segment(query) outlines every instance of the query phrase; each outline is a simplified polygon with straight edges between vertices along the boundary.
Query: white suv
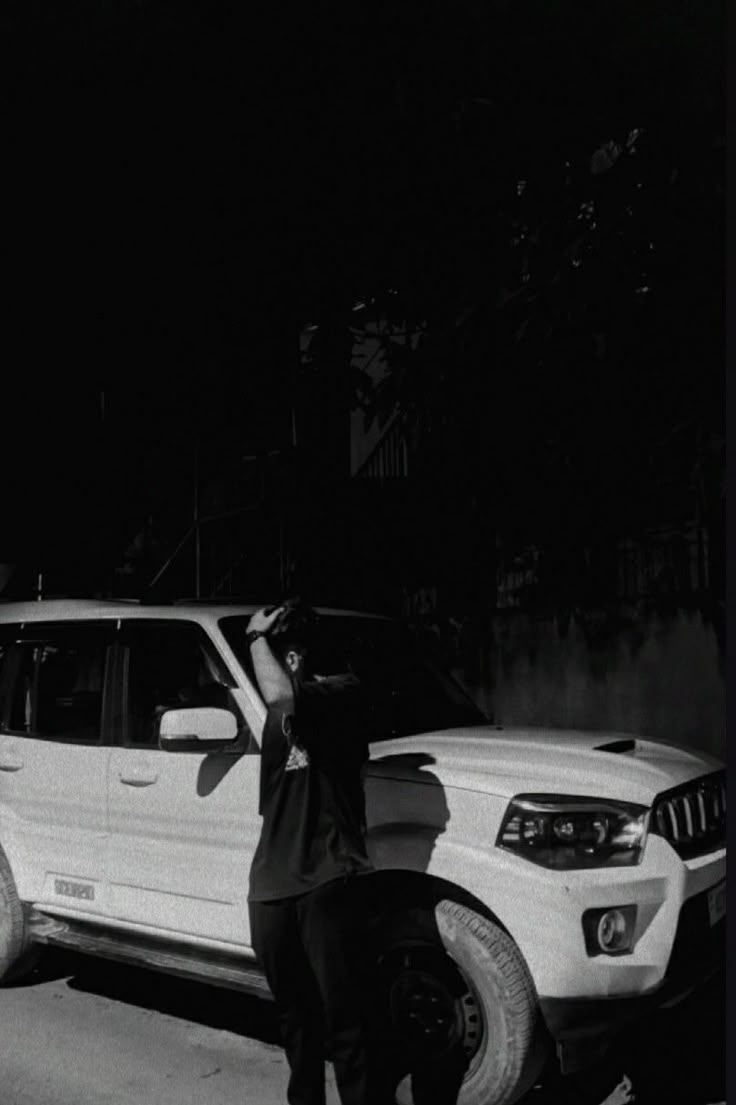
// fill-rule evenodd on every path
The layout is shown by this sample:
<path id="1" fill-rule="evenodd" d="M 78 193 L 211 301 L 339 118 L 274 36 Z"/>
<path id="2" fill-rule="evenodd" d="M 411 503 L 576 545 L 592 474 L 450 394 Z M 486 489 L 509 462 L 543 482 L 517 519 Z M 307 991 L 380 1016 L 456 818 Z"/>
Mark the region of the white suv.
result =
<path id="1" fill-rule="evenodd" d="M 575 1070 L 598 1055 L 616 1026 L 660 1003 L 673 1001 L 717 969 L 722 959 L 725 922 L 725 778 L 721 763 L 703 754 L 626 734 L 507 729 L 489 724 L 461 690 L 417 651 L 404 627 L 385 618 L 322 610 L 318 670 L 337 672 L 351 665 L 376 691 L 366 791 L 369 851 L 377 869 L 369 951 L 377 1012 L 395 1051 L 411 1063 L 465 1053 L 460 1105 L 498 1105 L 516 1100 L 528 1089 L 553 1041 L 564 1070 Z M 249 865 L 258 836 L 259 739 L 265 712 L 250 672 L 244 630 L 253 607 L 199 603 L 165 606 L 71 600 L 0 605 L 0 974 L 6 981 L 30 969 L 40 944 L 57 944 L 262 994 L 269 993 L 251 949 L 246 899 Z"/>

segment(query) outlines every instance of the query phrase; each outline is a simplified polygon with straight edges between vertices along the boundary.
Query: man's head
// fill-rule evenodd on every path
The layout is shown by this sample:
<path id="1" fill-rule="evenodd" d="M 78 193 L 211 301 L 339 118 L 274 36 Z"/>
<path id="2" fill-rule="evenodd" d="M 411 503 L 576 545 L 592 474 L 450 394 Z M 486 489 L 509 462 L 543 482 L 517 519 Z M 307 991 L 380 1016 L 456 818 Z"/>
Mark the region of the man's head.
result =
<path id="1" fill-rule="evenodd" d="M 279 604 L 284 610 L 278 618 L 269 632 L 269 642 L 274 651 L 290 673 L 295 676 L 303 675 L 307 665 L 310 648 L 313 642 L 318 619 L 315 611 L 298 597 L 287 599 Z"/>

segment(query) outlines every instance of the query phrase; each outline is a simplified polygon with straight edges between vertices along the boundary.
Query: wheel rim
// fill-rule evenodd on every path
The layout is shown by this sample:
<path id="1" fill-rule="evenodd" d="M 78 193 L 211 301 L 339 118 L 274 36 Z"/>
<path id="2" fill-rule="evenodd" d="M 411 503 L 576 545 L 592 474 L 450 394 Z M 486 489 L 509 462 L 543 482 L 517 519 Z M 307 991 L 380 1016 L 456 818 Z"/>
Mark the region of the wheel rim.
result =
<path id="1" fill-rule="evenodd" d="M 406 1050 L 414 1057 L 442 1058 L 458 1046 L 462 1048 L 468 1065 L 466 1076 L 473 1070 L 473 1061 L 480 1053 L 486 1030 L 481 1005 L 471 984 L 449 957 L 442 952 L 424 947 L 393 948 L 382 957 L 379 964 L 384 983 L 392 1032 Z"/>

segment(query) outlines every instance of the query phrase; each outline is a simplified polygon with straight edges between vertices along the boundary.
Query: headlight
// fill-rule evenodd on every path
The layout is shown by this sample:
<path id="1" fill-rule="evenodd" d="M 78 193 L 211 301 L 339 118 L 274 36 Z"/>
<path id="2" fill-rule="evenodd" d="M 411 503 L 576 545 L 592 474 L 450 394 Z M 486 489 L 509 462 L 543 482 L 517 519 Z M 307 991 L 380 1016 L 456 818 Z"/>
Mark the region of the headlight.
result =
<path id="1" fill-rule="evenodd" d="M 496 843 L 500 846 L 545 867 L 562 870 L 636 865 L 640 862 L 647 835 L 649 811 L 644 806 L 601 799 L 559 795 L 524 794 L 514 797 L 506 811 Z"/>

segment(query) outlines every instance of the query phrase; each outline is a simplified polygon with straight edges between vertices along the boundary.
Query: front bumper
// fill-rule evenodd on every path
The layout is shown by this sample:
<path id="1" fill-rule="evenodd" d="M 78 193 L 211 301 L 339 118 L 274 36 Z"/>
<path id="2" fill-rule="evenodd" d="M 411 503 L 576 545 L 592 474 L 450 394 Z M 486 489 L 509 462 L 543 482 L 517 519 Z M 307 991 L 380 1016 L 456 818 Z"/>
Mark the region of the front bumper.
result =
<path id="1" fill-rule="evenodd" d="M 675 1004 L 693 990 L 724 968 L 726 951 L 726 918 L 711 925 L 707 891 L 696 895 L 685 902 L 680 911 L 672 953 L 662 982 L 647 992 L 626 996 L 583 998 L 540 997 L 541 1012 L 550 1033 L 556 1042 L 563 1073 L 571 1073 L 590 1065 L 605 1053 L 613 1036 L 624 1027 L 656 1009 Z"/>

